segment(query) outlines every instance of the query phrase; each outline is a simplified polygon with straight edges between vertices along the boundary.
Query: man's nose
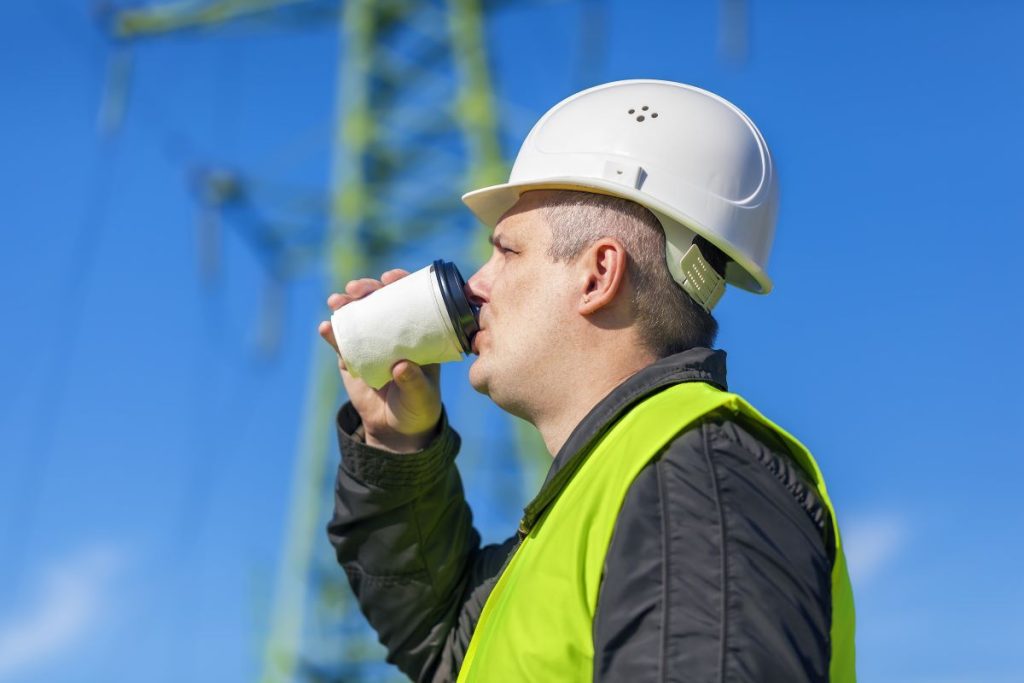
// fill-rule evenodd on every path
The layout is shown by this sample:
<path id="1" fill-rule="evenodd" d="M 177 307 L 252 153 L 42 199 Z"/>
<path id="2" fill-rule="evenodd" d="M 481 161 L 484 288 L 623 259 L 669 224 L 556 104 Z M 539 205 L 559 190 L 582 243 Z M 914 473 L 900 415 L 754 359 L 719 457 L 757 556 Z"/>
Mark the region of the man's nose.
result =
<path id="1" fill-rule="evenodd" d="M 482 275 L 484 269 L 482 268 L 469 278 L 464 288 L 464 292 L 471 305 L 477 308 L 481 307 L 487 300 L 487 291 L 485 285 L 485 281 Z"/>

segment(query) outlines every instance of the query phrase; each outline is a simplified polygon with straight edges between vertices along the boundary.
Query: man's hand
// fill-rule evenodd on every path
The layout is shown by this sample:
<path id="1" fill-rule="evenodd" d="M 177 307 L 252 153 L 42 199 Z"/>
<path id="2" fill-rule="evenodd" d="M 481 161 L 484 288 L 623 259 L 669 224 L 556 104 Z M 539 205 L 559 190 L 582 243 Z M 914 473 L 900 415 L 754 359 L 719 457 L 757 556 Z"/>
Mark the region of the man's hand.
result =
<path id="1" fill-rule="evenodd" d="M 322 321 L 318 327 L 319 334 L 339 353 L 338 362 L 340 373 L 350 400 L 362 419 L 367 444 L 395 452 L 413 452 L 426 446 L 434 435 L 441 413 L 441 404 L 439 383 L 440 367 L 436 364 L 421 367 L 407 360 L 401 360 L 392 367 L 393 380 L 376 390 L 363 381 L 352 376 L 347 370 L 336 341 L 330 321 Z M 332 312 L 383 287 L 408 275 L 407 271 L 396 269 L 383 273 L 380 280 L 365 278 L 348 282 L 344 294 L 334 293 L 328 297 L 327 303 Z"/>

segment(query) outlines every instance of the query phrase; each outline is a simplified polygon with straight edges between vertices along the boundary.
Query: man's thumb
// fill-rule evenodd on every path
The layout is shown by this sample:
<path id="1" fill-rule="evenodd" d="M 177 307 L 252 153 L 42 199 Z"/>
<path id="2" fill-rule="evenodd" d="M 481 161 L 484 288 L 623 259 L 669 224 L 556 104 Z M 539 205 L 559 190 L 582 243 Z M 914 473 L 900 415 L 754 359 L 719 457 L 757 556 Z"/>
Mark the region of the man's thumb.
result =
<path id="1" fill-rule="evenodd" d="M 436 420 L 439 406 L 438 388 L 421 366 L 408 361 L 402 361 L 393 367 L 393 376 L 399 392 L 399 400 L 404 409 L 410 415 L 415 415 L 425 418 Z"/>
<path id="2" fill-rule="evenodd" d="M 426 389 L 428 381 L 422 369 L 417 364 L 404 360 L 397 363 L 392 370 L 393 378 L 403 391 L 410 391 L 415 392 Z"/>

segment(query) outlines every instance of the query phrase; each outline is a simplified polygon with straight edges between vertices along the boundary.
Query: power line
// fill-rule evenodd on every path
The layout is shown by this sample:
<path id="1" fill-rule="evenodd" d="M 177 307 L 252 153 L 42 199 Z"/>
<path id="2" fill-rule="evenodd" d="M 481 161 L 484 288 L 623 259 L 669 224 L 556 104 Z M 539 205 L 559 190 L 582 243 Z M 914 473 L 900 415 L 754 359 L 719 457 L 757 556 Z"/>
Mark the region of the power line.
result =
<path id="1" fill-rule="evenodd" d="M 44 367 L 41 388 L 32 428 L 31 447 L 20 479 L 24 500 L 14 507 L 22 512 L 9 517 L 20 521 L 6 526 L 14 537 L 11 543 L 12 581 L 16 591 L 20 586 L 28 552 L 35 535 L 40 502 L 52 463 L 54 442 L 60 428 L 78 344 L 81 335 L 84 312 L 88 302 L 95 264 L 100 248 L 110 206 L 118 137 L 102 137 L 98 148 L 87 205 L 70 250 L 70 262 L 58 296 L 69 300 L 61 309 L 60 328 L 47 337 L 52 346 L 47 355 L 51 361 Z"/>

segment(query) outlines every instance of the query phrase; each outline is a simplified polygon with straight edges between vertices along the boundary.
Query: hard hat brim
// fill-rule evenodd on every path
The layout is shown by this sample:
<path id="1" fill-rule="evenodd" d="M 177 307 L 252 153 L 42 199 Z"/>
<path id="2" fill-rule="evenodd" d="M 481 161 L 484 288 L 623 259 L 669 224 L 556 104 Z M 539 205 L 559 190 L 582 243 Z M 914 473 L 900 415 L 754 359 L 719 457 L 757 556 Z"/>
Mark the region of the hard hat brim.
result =
<path id="1" fill-rule="evenodd" d="M 594 178 L 572 177 L 567 176 L 546 179 L 507 183 L 490 186 L 469 192 L 462 196 L 462 200 L 481 222 L 493 229 L 505 213 L 514 206 L 523 193 L 532 190 L 555 189 L 591 192 L 632 200 L 700 235 L 727 254 L 733 262 L 727 265 L 726 280 L 729 284 L 753 293 L 768 294 L 773 288 L 772 280 L 760 267 L 692 218 L 642 192 L 615 182 Z M 689 248 L 687 244 L 675 245 L 683 251 Z"/>

